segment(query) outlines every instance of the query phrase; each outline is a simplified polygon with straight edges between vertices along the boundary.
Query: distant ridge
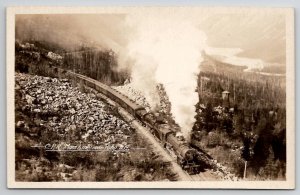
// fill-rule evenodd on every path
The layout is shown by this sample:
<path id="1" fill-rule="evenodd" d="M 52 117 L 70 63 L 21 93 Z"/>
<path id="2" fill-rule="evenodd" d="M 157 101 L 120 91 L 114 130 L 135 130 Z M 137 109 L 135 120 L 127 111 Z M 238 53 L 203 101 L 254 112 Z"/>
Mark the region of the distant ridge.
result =
<path id="1" fill-rule="evenodd" d="M 233 74 L 240 73 L 248 73 L 252 72 L 259 73 L 271 76 L 274 74 L 274 76 L 282 75 L 283 77 L 286 72 L 286 67 L 281 65 L 274 65 L 274 64 L 267 66 L 260 70 L 256 69 L 252 69 L 251 71 L 247 71 L 248 67 L 244 65 L 239 66 L 227 63 L 222 62 L 218 57 L 218 56 L 209 55 L 204 52 L 202 53 L 203 59 L 203 60 L 200 67 L 201 71 L 206 72 L 211 72 L 218 73 L 222 74 L 222 73 L 226 74 L 235 73 Z"/>

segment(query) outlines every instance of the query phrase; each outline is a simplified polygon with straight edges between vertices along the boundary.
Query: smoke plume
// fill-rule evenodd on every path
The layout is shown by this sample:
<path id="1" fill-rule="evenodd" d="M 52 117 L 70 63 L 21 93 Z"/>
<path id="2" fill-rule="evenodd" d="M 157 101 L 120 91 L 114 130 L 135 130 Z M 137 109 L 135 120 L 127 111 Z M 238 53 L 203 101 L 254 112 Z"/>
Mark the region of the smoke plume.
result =
<path id="1" fill-rule="evenodd" d="M 195 91 L 197 86 L 197 75 L 199 72 L 199 66 L 202 60 L 201 52 L 205 47 L 206 37 L 204 33 L 200 31 L 193 22 L 183 15 L 171 13 L 165 13 L 161 13 L 139 16 L 141 15 L 130 15 L 127 21 L 134 31 L 126 49 L 128 56 L 131 60 L 132 64 L 132 74 L 133 82 L 139 89 L 144 91 L 148 100 L 152 107 L 156 107 L 158 99 L 155 90 L 156 83 L 163 83 L 171 104 L 171 111 L 175 120 L 181 128 L 183 134 L 187 139 L 195 121 L 195 105 L 198 101 L 198 93 Z"/>
<path id="2" fill-rule="evenodd" d="M 62 15 L 58 14 L 48 15 L 17 15 L 16 20 L 16 39 L 23 40 L 30 40 L 45 41 L 55 43 L 59 45 L 68 51 L 71 51 L 83 44 L 105 48 L 113 49 L 117 54 L 120 66 L 120 70 L 124 68 L 132 70 L 132 81 L 136 88 L 144 92 L 147 100 L 151 105 L 151 108 L 155 110 L 159 102 L 159 98 L 156 92 L 156 85 L 161 82 L 164 86 L 172 106 L 171 111 L 175 120 L 181 127 L 184 135 L 187 137 L 193 125 L 194 121 L 195 110 L 194 106 L 198 101 L 198 95 L 195 91 L 197 86 L 197 75 L 199 72 L 199 66 L 202 60 L 201 53 L 206 44 L 206 35 L 199 28 L 201 17 L 197 15 L 190 14 L 184 11 L 169 9 L 165 10 L 157 9 L 157 11 L 140 11 L 124 14 L 66 14 Z"/>

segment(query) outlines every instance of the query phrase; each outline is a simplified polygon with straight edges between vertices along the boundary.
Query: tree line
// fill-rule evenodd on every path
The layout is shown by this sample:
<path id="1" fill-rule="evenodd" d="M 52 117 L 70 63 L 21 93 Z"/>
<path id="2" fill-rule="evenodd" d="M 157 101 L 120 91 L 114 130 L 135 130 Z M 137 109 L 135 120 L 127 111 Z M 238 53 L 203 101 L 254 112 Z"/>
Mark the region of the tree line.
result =
<path id="1" fill-rule="evenodd" d="M 198 78 L 198 85 L 199 101 L 196 107 L 196 121 L 193 128 L 192 139 L 205 143 L 201 146 L 213 148 L 223 147 L 224 151 L 229 148 L 234 150 L 236 146 L 241 149 L 236 158 L 240 158 L 248 162 L 249 172 L 257 177 L 264 178 L 279 178 L 284 177 L 286 161 L 286 107 L 285 80 L 272 77 L 263 77 L 257 74 L 251 75 L 251 77 L 243 75 L 227 75 L 223 73 L 201 72 Z M 230 92 L 229 101 L 231 105 L 227 108 L 225 107 L 221 96 L 224 89 Z M 242 163 L 234 168 L 240 168 L 239 175 L 242 176 Z"/>

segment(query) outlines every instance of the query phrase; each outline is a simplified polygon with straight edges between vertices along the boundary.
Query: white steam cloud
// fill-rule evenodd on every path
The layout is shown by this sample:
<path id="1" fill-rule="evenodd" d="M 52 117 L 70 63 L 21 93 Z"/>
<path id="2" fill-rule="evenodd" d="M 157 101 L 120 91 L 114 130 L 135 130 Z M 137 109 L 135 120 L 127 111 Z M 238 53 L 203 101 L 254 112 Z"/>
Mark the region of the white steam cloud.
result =
<path id="1" fill-rule="evenodd" d="M 183 15 L 176 13 L 168 13 L 166 14 L 160 13 L 158 14 L 150 14 L 141 16 L 139 15 L 132 15 L 128 17 L 128 21 L 134 32 L 131 37 L 127 48 L 128 56 L 131 60 L 132 66 L 132 82 L 138 89 L 143 90 L 152 108 L 155 108 L 159 100 L 155 91 L 155 87 L 157 83 L 163 83 L 171 104 L 171 111 L 176 121 L 182 129 L 183 134 L 187 139 L 195 121 L 195 105 L 198 101 L 198 93 L 196 92 L 197 82 L 197 76 L 202 58 L 201 54 L 206 45 L 206 37 L 204 33 L 197 28 L 196 24 Z"/>

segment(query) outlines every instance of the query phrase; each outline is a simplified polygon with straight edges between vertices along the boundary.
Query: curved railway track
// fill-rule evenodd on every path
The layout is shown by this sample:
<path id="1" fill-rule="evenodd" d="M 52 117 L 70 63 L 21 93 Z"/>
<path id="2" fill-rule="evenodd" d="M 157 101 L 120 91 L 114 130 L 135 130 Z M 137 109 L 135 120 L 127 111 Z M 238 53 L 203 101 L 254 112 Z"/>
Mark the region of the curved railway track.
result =
<path id="1" fill-rule="evenodd" d="M 183 181 L 200 181 L 215 180 L 217 179 L 213 174 L 208 171 L 199 173 L 199 174 L 194 175 L 190 175 L 179 166 L 176 160 L 177 159 L 174 159 L 170 153 L 166 151 L 154 136 L 148 129 L 141 124 L 138 120 L 119 105 L 118 104 L 107 97 L 103 95 L 99 94 L 100 98 L 104 100 L 109 104 L 113 106 L 118 108 L 119 113 L 124 119 L 127 122 L 142 136 L 150 143 L 152 149 L 158 154 L 162 156 L 164 160 L 170 162 L 174 172 L 177 174 L 178 180 Z"/>
<path id="2" fill-rule="evenodd" d="M 206 171 L 191 175 L 185 170 L 183 170 L 174 157 L 170 152 L 166 150 L 163 143 L 158 143 L 161 141 L 157 137 L 152 134 L 150 129 L 146 127 L 140 120 L 136 118 L 135 112 L 144 108 L 137 104 L 124 95 L 118 91 L 98 81 L 82 75 L 56 67 L 52 67 L 52 69 L 57 76 L 63 78 L 68 78 L 72 81 L 75 81 L 77 84 L 80 83 L 97 91 L 101 99 L 103 99 L 110 104 L 118 108 L 118 112 L 122 115 L 124 119 L 144 137 L 145 137 L 148 142 L 151 143 L 153 150 L 162 156 L 166 161 L 170 162 L 172 167 L 174 171 L 178 176 L 178 180 L 187 181 L 215 180 L 218 178 L 210 171 Z M 120 105 L 120 102 L 125 102 L 124 104 Z M 113 99 L 110 97 L 114 97 Z"/>

